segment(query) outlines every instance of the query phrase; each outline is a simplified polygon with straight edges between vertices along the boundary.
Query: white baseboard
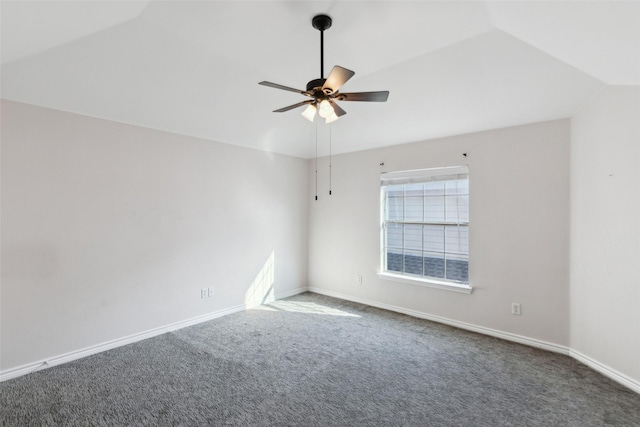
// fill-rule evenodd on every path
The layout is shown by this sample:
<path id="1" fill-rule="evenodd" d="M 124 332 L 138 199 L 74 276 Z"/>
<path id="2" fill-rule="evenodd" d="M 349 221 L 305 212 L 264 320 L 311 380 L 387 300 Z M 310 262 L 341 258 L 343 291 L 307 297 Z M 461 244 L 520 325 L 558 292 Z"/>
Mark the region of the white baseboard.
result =
<path id="1" fill-rule="evenodd" d="M 287 298 L 307 291 L 363 304 L 441 323 L 495 337 L 570 356 L 600 373 L 640 394 L 640 383 L 617 371 L 573 349 L 555 344 L 493 329 L 454 320 L 400 307 L 313 287 L 303 287 L 283 292 L 279 292 L 274 296 L 277 300 Z M 121 338 L 56 356 L 47 359 L 13 368 L 0 372 L 0 382 L 15 378 L 29 373 L 75 360 L 135 342 L 204 322 L 230 314 L 246 310 L 245 303 L 237 306 L 220 310 Z"/>
<path id="2" fill-rule="evenodd" d="M 117 339 L 52 357 L 47 359 L 0 371 L 0 382 L 15 378 L 36 371 L 65 363 L 135 342 L 204 322 L 230 314 L 246 310 L 247 308 L 246 304 L 241 304 L 236 306 L 220 310 L 191 318 Z M 308 291 L 307 287 L 303 287 L 283 292 L 277 292 L 274 299 L 282 299 Z"/>
<path id="3" fill-rule="evenodd" d="M 640 382 L 637 381 L 589 357 L 575 350 L 570 349 L 570 356 L 593 369 L 594 370 L 627 387 L 640 395 Z"/>
<path id="4" fill-rule="evenodd" d="M 314 287 L 309 287 L 308 291 L 316 293 L 363 304 L 433 321 L 495 337 L 554 352 L 569 356 L 588 366 L 594 370 L 602 374 L 635 392 L 640 394 L 640 382 L 633 379 L 571 348 L 515 334 L 500 331 L 480 326 L 454 320 L 421 312 L 365 299 L 343 294 Z"/>
<path id="5" fill-rule="evenodd" d="M 429 320 L 467 330 L 538 348 L 566 355 L 569 355 L 569 348 L 560 345 L 501 331 L 451 319 L 426 313 L 400 307 L 343 294 L 325 290 L 320 288 L 310 287 L 308 291 L 350 301 L 404 314 L 414 317 Z"/>
<path id="6" fill-rule="evenodd" d="M 242 311 L 247 308 L 242 304 L 237 306 L 224 309 L 191 318 L 117 339 L 52 357 L 44 360 L 27 364 L 0 372 L 0 382 L 4 381 L 46 368 L 58 365 L 82 358 L 105 351 L 153 337 L 159 335 L 211 320 L 220 317 L 237 312 Z"/>
<path id="7" fill-rule="evenodd" d="M 308 287 L 301 287 L 289 291 L 281 292 L 276 292 L 275 295 L 275 299 L 278 300 L 286 298 L 303 293 L 308 291 Z"/>

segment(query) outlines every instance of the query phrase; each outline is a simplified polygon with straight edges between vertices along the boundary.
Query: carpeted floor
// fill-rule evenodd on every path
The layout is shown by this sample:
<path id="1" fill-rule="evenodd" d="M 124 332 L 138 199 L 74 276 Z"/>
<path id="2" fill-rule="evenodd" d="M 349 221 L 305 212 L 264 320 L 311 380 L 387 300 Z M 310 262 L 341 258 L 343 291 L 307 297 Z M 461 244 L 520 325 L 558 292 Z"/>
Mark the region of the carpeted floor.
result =
<path id="1" fill-rule="evenodd" d="M 0 383 L 0 424 L 4 426 L 220 426 L 581 426 L 640 426 L 640 396 L 568 357 L 410 317 L 315 294 L 307 293 L 242 312 Z"/>

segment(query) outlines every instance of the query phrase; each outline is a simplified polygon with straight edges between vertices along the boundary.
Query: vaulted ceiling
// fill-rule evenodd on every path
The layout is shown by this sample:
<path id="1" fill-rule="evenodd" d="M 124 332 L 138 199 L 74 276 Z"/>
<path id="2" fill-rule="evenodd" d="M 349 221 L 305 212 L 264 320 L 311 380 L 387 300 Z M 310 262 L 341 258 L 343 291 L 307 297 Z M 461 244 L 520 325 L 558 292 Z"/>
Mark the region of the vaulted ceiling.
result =
<path id="1" fill-rule="evenodd" d="M 1 96 L 7 99 L 165 131 L 307 158 L 315 154 L 316 125 L 299 116 L 302 109 L 277 114 L 271 111 L 306 99 L 298 94 L 257 85 L 263 80 L 303 89 L 308 81 L 320 77 L 320 34 L 311 25 L 312 16 L 323 12 L 333 17 L 333 26 L 325 32 L 325 78 L 334 64 L 357 72 L 342 91 L 390 90 L 388 103 L 341 102 L 348 114 L 330 126 L 334 154 L 572 116 L 606 85 L 640 85 L 640 2 L 628 1 L 253 1 L 1 1 L 2 44 Z M 317 124 L 321 154 L 325 153 L 329 125 Z"/>

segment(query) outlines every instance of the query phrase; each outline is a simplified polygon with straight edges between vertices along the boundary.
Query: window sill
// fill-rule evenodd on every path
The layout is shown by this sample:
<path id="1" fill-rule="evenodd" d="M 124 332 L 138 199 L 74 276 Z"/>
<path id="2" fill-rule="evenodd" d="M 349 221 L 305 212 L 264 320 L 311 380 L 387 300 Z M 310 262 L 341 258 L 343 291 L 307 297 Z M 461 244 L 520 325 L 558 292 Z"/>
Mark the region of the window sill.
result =
<path id="1" fill-rule="evenodd" d="M 431 279 L 423 279 L 400 275 L 393 274 L 385 272 L 376 273 L 380 279 L 422 286 L 449 291 L 471 294 L 473 288 L 468 285 L 449 282 L 439 281 Z"/>

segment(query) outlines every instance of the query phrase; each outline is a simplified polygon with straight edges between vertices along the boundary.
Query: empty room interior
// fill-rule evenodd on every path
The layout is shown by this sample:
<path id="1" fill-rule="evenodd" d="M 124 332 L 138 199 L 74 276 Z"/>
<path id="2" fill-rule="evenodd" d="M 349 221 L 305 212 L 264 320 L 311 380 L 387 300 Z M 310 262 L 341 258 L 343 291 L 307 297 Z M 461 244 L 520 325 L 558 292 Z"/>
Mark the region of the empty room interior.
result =
<path id="1" fill-rule="evenodd" d="M 240 1 L 1 1 L 1 201 L 0 388 L 145 342 L 251 312 L 275 313 L 299 301 L 297 316 L 310 298 L 351 307 L 419 319 L 423 325 L 529 349 L 581 365 L 640 401 L 640 1 L 478 1 L 462 2 Z"/>

